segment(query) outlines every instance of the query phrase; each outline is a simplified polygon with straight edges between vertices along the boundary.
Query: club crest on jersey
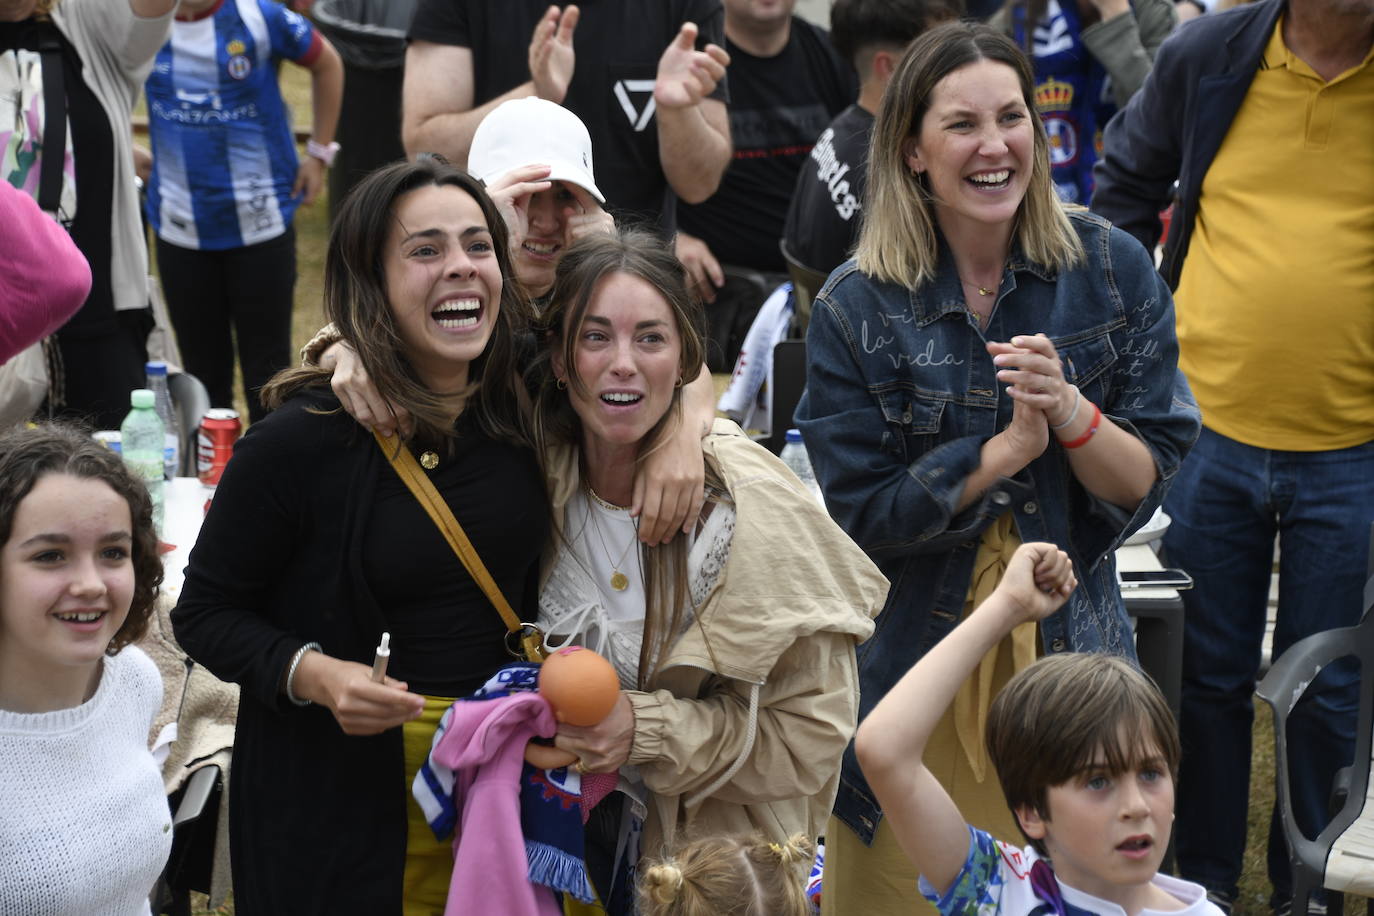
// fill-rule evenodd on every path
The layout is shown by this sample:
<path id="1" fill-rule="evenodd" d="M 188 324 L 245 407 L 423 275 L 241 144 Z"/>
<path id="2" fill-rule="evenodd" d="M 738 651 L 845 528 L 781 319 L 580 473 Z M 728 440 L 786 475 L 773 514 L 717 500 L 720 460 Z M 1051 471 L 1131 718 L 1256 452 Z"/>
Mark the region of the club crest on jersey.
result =
<path id="1" fill-rule="evenodd" d="M 234 80 L 242 80 L 248 77 L 252 69 L 252 63 L 245 53 L 247 48 L 244 42 L 238 39 L 233 39 L 226 44 L 226 51 L 229 56 L 226 67 L 228 73 Z"/>
<path id="2" fill-rule="evenodd" d="M 1070 165 L 1078 158 L 1079 150 L 1078 146 L 1079 142 L 1077 127 L 1071 117 L 1056 113 L 1043 116 L 1043 121 L 1047 136 L 1050 159 L 1053 166 Z"/>

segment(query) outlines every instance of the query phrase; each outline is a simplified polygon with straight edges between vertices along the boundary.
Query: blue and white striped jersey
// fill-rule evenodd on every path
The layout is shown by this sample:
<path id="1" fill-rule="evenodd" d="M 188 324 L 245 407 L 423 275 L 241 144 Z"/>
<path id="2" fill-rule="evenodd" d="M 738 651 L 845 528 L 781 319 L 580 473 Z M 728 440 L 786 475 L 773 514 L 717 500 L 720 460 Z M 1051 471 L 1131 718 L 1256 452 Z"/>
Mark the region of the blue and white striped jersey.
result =
<path id="1" fill-rule="evenodd" d="M 170 41 L 158 52 L 146 88 L 154 163 L 146 207 L 153 229 L 167 242 L 190 249 L 219 250 L 259 243 L 279 236 L 290 226 L 298 201 L 291 195 L 299 165 L 289 115 L 278 88 L 276 63 L 283 58 L 308 66 L 320 52 L 322 42 L 309 21 L 272 0 L 224 0 L 194 18 L 175 20 Z"/>

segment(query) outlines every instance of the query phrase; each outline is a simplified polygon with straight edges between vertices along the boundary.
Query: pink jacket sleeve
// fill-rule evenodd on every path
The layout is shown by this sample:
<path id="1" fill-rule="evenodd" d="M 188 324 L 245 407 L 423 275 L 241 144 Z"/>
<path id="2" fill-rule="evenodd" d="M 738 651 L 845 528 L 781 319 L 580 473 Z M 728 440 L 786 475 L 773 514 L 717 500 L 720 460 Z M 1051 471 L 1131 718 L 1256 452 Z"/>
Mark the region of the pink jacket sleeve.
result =
<path id="1" fill-rule="evenodd" d="M 91 287 L 91 273 L 88 263 L 63 227 L 41 210 L 30 196 L 0 180 L 0 363 L 61 327 L 84 303 Z"/>

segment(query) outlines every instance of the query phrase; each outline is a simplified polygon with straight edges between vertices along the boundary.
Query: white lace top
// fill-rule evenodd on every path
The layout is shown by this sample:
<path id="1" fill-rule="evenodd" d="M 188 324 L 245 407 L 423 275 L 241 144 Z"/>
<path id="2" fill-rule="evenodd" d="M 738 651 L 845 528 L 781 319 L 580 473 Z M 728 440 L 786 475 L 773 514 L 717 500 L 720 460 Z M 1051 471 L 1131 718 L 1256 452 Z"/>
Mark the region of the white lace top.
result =
<path id="1" fill-rule="evenodd" d="M 646 599 L 636 524 L 627 510 L 611 509 L 586 495 L 585 491 L 566 505 L 564 529 L 554 565 L 541 591 L 539 622 L 550 650 L 576 643 L 607 657 L 617 671 L 623 689 L 637 689 Z M 735 511 L 728 502 L 719 502 L 691 538 L 688 560 L 688 579 L 692 608 L 700 607 L 711 592 L 725 565 L 735 525 Z M 617 570 L 630 580 L 623 592 L 611 587 L 612 576 Z"/>

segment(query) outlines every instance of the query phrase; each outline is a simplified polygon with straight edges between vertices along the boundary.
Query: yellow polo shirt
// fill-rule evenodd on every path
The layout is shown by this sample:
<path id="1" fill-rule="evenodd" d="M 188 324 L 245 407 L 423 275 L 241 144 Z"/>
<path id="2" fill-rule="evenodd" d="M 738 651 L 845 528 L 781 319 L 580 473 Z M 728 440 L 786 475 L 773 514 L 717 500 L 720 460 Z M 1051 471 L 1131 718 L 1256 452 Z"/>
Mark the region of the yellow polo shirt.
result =
<path id="1" fill-rule="evenodd" d="M 1374 76 L 1374 48 L 1359 65 L 1326 82 L 1283 44 L 1281 17 L 1266 47 L 1257 74 L 1202 184 L 1197 219 L 1176 293 L 1180 364 L 1189 379 L 1208 428 L 1249 445 L 1276 450 L 1313 451 L 1343 448 L 1374 440 Z"/>

